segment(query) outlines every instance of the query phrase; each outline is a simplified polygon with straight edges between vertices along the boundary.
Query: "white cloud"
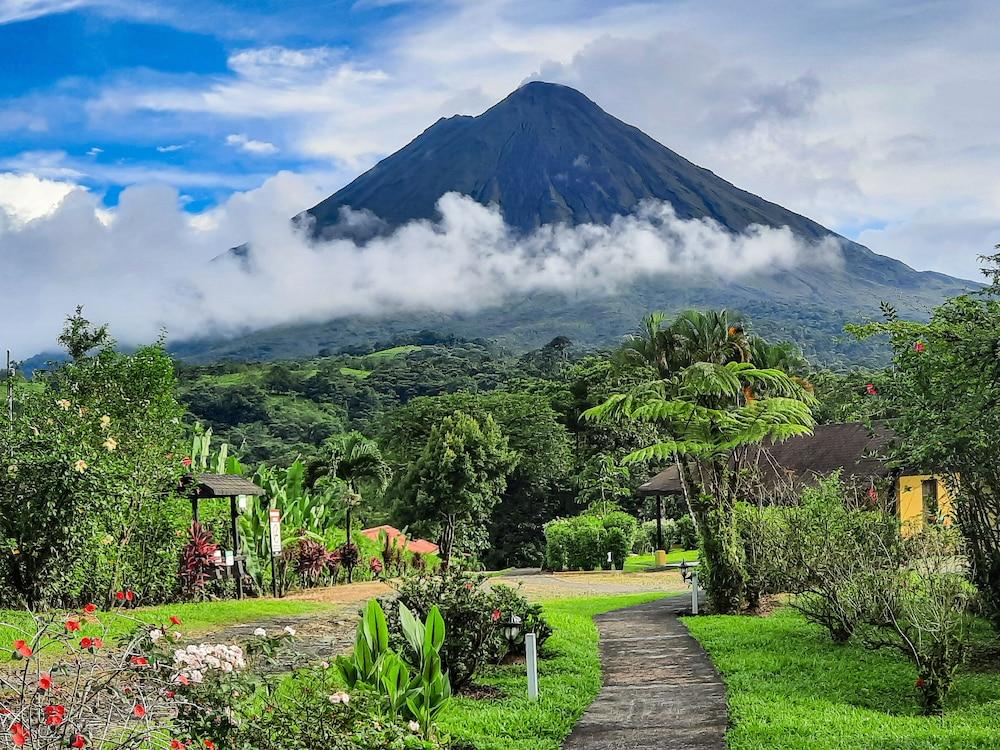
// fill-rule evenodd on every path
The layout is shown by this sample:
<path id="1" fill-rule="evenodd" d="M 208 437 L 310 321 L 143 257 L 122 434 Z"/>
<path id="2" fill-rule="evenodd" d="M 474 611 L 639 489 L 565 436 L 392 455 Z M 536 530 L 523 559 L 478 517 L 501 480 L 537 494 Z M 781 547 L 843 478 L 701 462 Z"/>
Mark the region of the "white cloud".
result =
<path id="1" fill-rule="evenodd" d="M 126 188 L 116 209 L 106 213 L 95 196 L 84 191 L 70 192 L 52 212 L 25 224 L 0 221 L 0 318 L 19 322 L 5 333 L 5 342 L 24 356 L 52 344 L 64 313 L 83 303 L 92 319 L 109 321 L 124 344 L 152 339 L 165 326 L 174 339 L 239 331 L 287 322 L 325 319 L 358 314 L 382 315 L 419 311 L 469 311 L 500 304 L 513 295 L 547 292 L 604 296 L 636 277 L 663 274 L 729 279 L 818 263 L 835 269 L 841 255 L 835 241 L 807 246 L 785 229 L 755 228 L 737 237 L 706 221 L 679 221 L 668 204 L 646 203 L 634 216 L 617 218 L 610 226 L 545 227 L 523 238 L 508 229 L 497 211 L 452 193 L 440 199 L 438 222 L 415 222 L 361 245 L 347 239 L 315 243 L 287 220 L 299 207 L 317 202 L 323 193 L 316 185 L 291 174 L 280 174 L 255 191 L 234 194 L 224 205 L 193 217 L 180 209 L 177 192 L 165 187 Z M 253 249 L 249 265 L 229 256 L 209 263 L 221 250 L 249 240 Z"/>
<path id="2" fill-rule="evenodd" d="M 182 144 L 168 144 L 166 145 L 157 146 L 156 150 L 161 153 L 170 153 L 178 151 L 184 149 L 186 146 Z"/>
<path id="3" fill-rule="evenodd" d="M 87 0 L 0 0 L 0 24 L 24 21 L 50 14 L 64 12 L 82 7 L 92 3 Z"/>
<path id="4" fill-rule="evenodd" d="M 240 149 L 249 153 L 260 155 L 270 155 L 278 152 L 278 148 L 272 143 L 251 139 L 245 134 L 229 134 L 226 139 L 226 144 Z"/>
<path id="5" fill-rule="evenodd" d="M 95 146 L 87 150 L 87 155 L 93 157 L 103 153 L 103 149 L 99 147 Z"/>
<path id="6" fill-rule="evenodd" d="M 52 214 L 70 193 L 80 189 L 73 183 L 44 179 L 32 174 L 23 175 L 8 173 L 0 173 L 0 217 L 6 216 L 7 220 L 16 228 L 22 227 L 26 223 Z"/>

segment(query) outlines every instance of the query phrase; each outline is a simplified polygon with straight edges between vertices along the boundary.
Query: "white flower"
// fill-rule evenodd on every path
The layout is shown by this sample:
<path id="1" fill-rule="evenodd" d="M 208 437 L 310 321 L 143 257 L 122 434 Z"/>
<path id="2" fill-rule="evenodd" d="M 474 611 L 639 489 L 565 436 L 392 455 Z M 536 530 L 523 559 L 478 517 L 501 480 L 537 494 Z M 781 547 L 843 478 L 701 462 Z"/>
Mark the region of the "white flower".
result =
<path id="1" fill-rule="evenodd" d="M 420 726 L 418 722 L 411 720 L 408 725 L 411 732 L 419 732 Z"/>
<path id="2" fill-rule="evenodd" d="M 267 637 L 267 631 L 261 627 L 257 627 L 253 632 L 254 637 Z"/>
<path id="3" fill-rule="evenodd" d="M 328 696 L 328 700 L 329 700 L 331 704 L 342 704 L 347 705 L 350 701 L 350 696 L 345 692 L 338 692 Z"/>
<path id="4" fill-rule="evenodd" d="M 150 638 L 153 643 L 157 643 L 161 639 L 162 639 L 164 635 L 163 630 L 155 629 L 150 632 Z"/>
<path id="5" fill-rule="evenodd" d="M 171 637 L 176 641 L 180 641 L 183 636 L 181 635 L 183 634 L 178 631 L 174 631 L 173 633 L 172 631 Z"/>
<path id="6" fill-rule="evenodd" d="M 100 419 L 101 428 L 106 430 L 110 425 L 111 419 L 109 415 L 103 415 Z"/>
<path id="7" fill-rule="evenodd" d="M 286 626 L 282 631 L 292 638 L 296 635 L 296 629 L 290 626 Z"/>

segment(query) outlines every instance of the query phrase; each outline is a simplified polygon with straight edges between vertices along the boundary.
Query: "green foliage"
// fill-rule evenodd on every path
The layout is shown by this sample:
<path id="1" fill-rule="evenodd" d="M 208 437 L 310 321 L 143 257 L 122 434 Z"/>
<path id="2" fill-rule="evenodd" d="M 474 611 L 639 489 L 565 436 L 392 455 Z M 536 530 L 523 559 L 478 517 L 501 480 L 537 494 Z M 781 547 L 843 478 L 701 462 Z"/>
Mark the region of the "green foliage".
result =
<path id="1" fill-rule="evenodd" d="M 935 309 L 928 323 L 902 320 L 890 309 L 884 322 L 848 328 L 860 338 L 888 337 L 893 351 L 893 367 L 874 382 L 885 411 L 896 415 L 892 425 L 899 439 L 892 456 L 899 465 L 929 467 L 947 482 L 955 502 L 957 519 L 966 539 L 974 579 L 996 624 L 1000 626 L 1000 523 L 1000 477 L 994 469 L 996 449 L 1000 436 L 1000 360 L 997 356 L 997 340 L 1000 329 L 1000 289 L 996 283 L 982 294 L 956 297 Z M 998 258 L 987 259 L 994 267 Z"/>
<path id="2" fill-rule="evenodd" d="M 553 520 L 545 525 L 544 530 L 546 537 L 546 567 L 552 570 L 589 570 L 608 567 L 607 555 L 611 553 L 613 566 L 619 570 L 624 569 L 625 560 L 632 549 L 638 529 L 638 522 L 634 517 L 621 511 L 613 511 L 607 514 L 587 513 L 571 518 Z"/>
<path id="3" fill-rule="evenodd" d="M 703 616 L 684 619 L 686 626 L 708 652 L 725 681 L 731 723 L 725 739 L 730 750 L 857 750 L 917 748 L 932 750 L 958 749 L 994 750 L 997 743 L 996 728 L 1000 719 L 1000 672 L 995 661 L 976 670 L 959 671 L 944 717 L 918 716 L 916 672 L 910 660 L 891 650 L 873 651 L 860 643 L 836 646 L 821 629 L 805 621 L 799 613 L 783 607 L 767 617 Z"/>
<path id="4" fill-rule="evenodd" d="M 0 428 L 0 455 L 7 457 L 0 479 L 0 575 L 6 600 L 31 606 L 71 606 L 91 600 L 107 601 L 114 591 L 129 586 L 150 601 L 172 594 L 182 536 L 184 505 L 173 496 L 182 470 L 177 452 L 181 437 L 181 410 L 175 398 L 172 362 L 159 344 L 125 356 L 107 346 L 91 358 L 82 353 L 31 388 L 16 392 L 18 408 L 12 424 L 4 414 Z"/>
<path id="5" fill-rule="evenodd" d="M 736 524 L 743 550 L 743 559 L 746 573 L 745 590 L 747 607 L 752 611 L 757 610 L 763 597 L 788 591 L 788 540 L 787 515 L 783 508 L 764 506 L 741 502 L 735 505 Z"/>
<path id="6" fill-rule="evenodd" d="M 561 511 L 568 498 L 571 447 L 569 434 L 544 395 L 497 391 L 484 394 L 459 393 L 433 398 L 419 398 L 387 414 L 380 430 L 380 437 L 389 452 L 400 465 L 410 463 L 425 447 L 433 427 L 446 417 L 458 411 L 479 417 L 491 416 L 507 439 L 509 447 L 520 458 L 509 475 L 499 503 L 488 522 L 490 555 L 487 563 L 495 567 L 539 563 L 542 556 L 542 525 Z M 406 502 L 396 504 L 396 525 L 408 525 L 416 519 L 408 510 Z M 400 472 L 393 493 L 395 497 L 406 497 L 406 472 Z"/>
<path id="7" fill-rule="evenodd" d="M 506 487 L 508 475 L 517 464 L 519 456 L 508 449 L 508 441 L 489 413 L 477 420 L 461 411 L 443 418 L 431 431 L 420 458 L 410 467 L 404 480 L 400 512 L 413 519 L 412 528 L 422 535 L 439 539 L 443 564 L 447 567 L 454 551 L 476 557 L 488 543 L 485 528 Z"/>
<path id="8" fill-rule="evenodd" d="M 509 617 L 521 617 L 524 633 L 533 628 L 542 644 L 551 632 L 538 607 L 529 603 L 518 591 L 504 586 L 486 589 L 483 576 L 462 573 L 453 569 L 431 576 L 410 576 L 397 583 L 397 597 L 382 599 L 387 617 L 392 646 L 412 662 L 418 656 L 413 639 L 407 636 L 404 627 L 405 611 L 409 610 L 417 617 L 427 617 L 436 608 L 443 618 L 446 635 L 440 651 L 443 666 L 456 693 L 467 686 L 485 664 L 498 663 L 513 649 L 523 645 L 523 636 L 511 643 L 502 637 L 499 623 Z"/>
<path id="9" fill-rule="evenodd" d="M 690 514 L 685 513 L 675 520 L 675 532 L 674 541 L 683 549 L 696 549 L 698 546 L 698 536 L 696 527 Z"/>

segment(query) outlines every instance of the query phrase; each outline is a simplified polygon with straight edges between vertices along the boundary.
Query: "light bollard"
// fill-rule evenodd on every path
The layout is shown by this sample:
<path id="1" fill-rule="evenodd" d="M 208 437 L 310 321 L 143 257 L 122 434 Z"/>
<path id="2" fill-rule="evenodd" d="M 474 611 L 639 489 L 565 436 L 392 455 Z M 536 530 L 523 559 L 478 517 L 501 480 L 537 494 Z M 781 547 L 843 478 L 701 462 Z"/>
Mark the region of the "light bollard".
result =
<path id="1" fill-rule="evenodd" d="M 527 670 L 528 688 L 528 694 L 529 700 L 536 701 L 539 695 L 538 684 L 537 655 L 537 642 L 536 635 L 534 632 L 525 634 L 525 649 Z"/>

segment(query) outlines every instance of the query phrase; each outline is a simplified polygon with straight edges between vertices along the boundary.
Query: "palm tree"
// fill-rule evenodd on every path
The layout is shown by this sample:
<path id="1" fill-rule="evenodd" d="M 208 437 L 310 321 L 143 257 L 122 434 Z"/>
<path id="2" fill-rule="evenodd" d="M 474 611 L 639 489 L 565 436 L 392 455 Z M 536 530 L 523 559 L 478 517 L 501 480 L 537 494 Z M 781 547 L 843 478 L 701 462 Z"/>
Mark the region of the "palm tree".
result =
<path id="1" fill-rule="evenodd" d="M 666 439 L 627 455 L 624 464 L 653 460 L 669 461 L 677 467 L 688 508 L 699 530 L 706 569 L 705 581 L 714 609 L 721 614 L 738 610 L 744 594 L 745 578 L 734 520 L 734 505 L 739 494 L 750 447 L 810 432 L 813 426 L 810 408 L 816 399 L 792 378 L 780 370 L 759 368 L 748 361 L 697 361 L 671 376 L 643 384 L 626 393 L 618 394 L 584 413 L 584 419 L 603 420 L 620 419 L 654 423 Z M 735 346 L 740 334 L 727 332 L 727 336 Z M 713 329 L 721 322 L 718 318 L 707 321 Z M 719 348 L 701 352 L 721 354 Z"/>
<path id="2" fill-rule="evenodd" d="M 352 542 L 352 513 L 362 502 L 362 486 L 374 487 L 377 492 L 382 492 L 387 488 L 392 475 L 391 468 L 382 455 L 377 443 L 359 432 L 355 431 L 330 438 L 326 444 L 329 451 L 329 460 L 321 466 L 314 466 L 314 480 L 322 476 L 345 483 L 341 498 L 346 510 L 346 521 L 347 545 Z M 348 581 L 353 582 L 353 569 L 348 567 Z"/>
<path id="3" fill-rule="evenodd" d="M 628 365 L 642 364 L 654 368 L 661 378 L 668 378 L 696 362 L 709 362 L 720 364 L 750 361 L 753 336 L 747 333 L 740 317 L 726 310 L 704 312 L 690 310 L 679 313 L 676 318 L 668 323 L 665 313 L 655 311 L 644 319 L 640 332 L 629 337 L 619 350 L 617 359 Z"/>

